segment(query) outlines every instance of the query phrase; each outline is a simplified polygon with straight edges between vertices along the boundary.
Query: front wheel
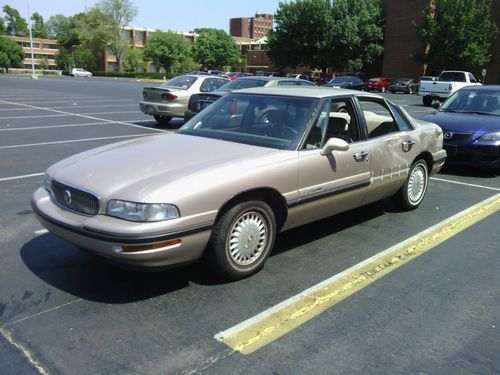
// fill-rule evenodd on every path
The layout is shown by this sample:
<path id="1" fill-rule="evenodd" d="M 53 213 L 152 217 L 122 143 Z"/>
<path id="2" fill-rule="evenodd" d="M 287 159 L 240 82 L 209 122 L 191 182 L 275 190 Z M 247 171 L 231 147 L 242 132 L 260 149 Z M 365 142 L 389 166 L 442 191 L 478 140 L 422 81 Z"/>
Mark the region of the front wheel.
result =
<path id="1" fill-rule="evenodd" d="M 411 210 L 415 209 L 419 206 L 423 199 L 427 190 L 428 182 L 428 168 L 426 162 L 422 159 L 418 159 L 411 167 L 408 177 L 401 189 L 392 197 L 397 206 L 404 210 Z"/>
<path id="2" fill-rule="evenodd" d="M 224 213 L 217 222 L 212 232 L 206 256 L 206 260 L 215 271 L 226 278 L 234 280 L 242 279 L 258 272 L 263 266 L 274 244 L 276 233 L 276 225 L 275 216 L 271 208 L 266 203 L 259 201 L 246 201 L 236 205 Z"/>
<path id="3" fill-rule="evenodd" d="M 172 118 L 173 117 L 167 116 L 159 115 L 155 115 L 153 116 L 157 122 L 163 125 L 165 125 L 169 124 Z"/>

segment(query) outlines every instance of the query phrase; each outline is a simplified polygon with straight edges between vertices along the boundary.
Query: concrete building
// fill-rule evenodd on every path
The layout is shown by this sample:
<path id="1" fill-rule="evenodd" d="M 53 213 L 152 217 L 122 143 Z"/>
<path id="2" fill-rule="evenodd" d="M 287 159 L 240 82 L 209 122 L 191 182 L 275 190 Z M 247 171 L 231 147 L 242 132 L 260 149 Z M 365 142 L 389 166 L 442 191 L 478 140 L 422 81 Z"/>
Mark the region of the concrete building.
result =
<path id="1" fill-rule="evenodd" d="M 36 69 L 42 69 L 41 65 L 42 61 L 46 61 L 48 66 L 48 70 L 58 70 L 57 66 L 55 62 L 55 55 L 58 53 L 59 45 L 56 40 L 50 39 L 33 38 L 33 61 L 31 55 L 31 50 L 30 39 L 27 37 L 11 36 L 11 39 L 18 43 L 22 48 L 25 55 L 23 62 L 23 68 L 32 70 L 32 60 L 34 63 Z"/>
<path id="2" fill-rule="evenodd" d="M 257 40 L 262 38 L 266 36 L 268 32 L 272 29 L 273 25 L 273 14 L 260 14 L 256 13 L 254 17 L 244 18 L 230 18 L 230 35 L 234 37 L 253 39 Z"/>

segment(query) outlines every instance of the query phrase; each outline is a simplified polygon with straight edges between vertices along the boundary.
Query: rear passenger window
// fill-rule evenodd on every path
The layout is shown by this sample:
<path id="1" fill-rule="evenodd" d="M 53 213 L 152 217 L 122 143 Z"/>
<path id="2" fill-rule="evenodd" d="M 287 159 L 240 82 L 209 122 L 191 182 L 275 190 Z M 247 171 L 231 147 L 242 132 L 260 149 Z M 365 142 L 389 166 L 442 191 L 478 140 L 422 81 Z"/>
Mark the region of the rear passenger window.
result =
<path id="1" fill-rule="evenodd" d="M 373 138 L 389 134 L 400 130 L 390 111 L 385 104 L 385 102 L 370 98 L 360 98 L 360 103 L 367 127 L 368 138 Z"/>

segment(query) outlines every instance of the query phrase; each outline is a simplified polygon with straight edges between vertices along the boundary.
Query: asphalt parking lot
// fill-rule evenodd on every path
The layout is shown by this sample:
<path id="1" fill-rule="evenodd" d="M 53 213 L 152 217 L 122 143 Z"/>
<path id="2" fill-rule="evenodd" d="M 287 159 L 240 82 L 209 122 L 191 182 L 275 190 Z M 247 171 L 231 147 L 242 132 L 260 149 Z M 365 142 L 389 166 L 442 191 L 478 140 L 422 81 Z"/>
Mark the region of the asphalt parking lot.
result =
<path id="1" fill-rule="evenodd" d="M 153 84 L 126 79 L 43 77 L 35 81 L 26 76 L 0 75 L 0 256 L 0 374 L 358 374 L 500 374 L 499 334 L 500 280 L 498 255 L 500 248 L 500 214 L 497 208 L 432 245 L 427 251 L 339 301 L 333 301 L 321 313 L 274 337 L 256 350 L 245 354 L 218 340 L 217 335 L 276 306 L 390 248 L 433 227 L 475 205 L 499 201 L 500 177 L 497 173 L 449 167 L 431 179 L 427 196 L 417 211 L 399 213 L 390 201 L 383 201 L 281 234 L 264 269 L 252 278 L 229 283 L 214 276 L 201 263 L 157 273 L 143 273 L 124 270 L 100 261 L 45 231 L 36 220 L 30 208 L 31 193 L 42 184 L 43 171 L 52 163 L 78 152 L 120 140 L 158 133 L 171 133 L 182 124 L 182 119 L 174 119 L 171 126 L 157 126 L 154 120 L 138 110 L 142 87 Z M 401 94 L 384 94 L 417 117 L 433 110 L 422 106 L 420 97 Z"/>

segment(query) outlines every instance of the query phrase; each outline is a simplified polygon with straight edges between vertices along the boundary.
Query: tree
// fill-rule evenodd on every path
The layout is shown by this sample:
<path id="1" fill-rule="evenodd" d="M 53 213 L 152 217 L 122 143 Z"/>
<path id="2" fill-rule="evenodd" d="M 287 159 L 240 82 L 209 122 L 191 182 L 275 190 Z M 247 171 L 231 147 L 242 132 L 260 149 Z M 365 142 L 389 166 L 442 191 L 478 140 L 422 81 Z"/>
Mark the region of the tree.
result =
<path id="1" fill-rule="evenodd" d="M 361 70 L 364 66 L 373 62 L 375 58 L 383 53 L 383 18 L 379 0 L 334 0 L 332 7 L 333 29 L 332 28 L 330 47 L 330 58 L 331 66 L 340 71 L 352 71 Z"/>
<path id="2" fill-rule="evenodd" d="M 70 68 L 74 66 L 74 60 L 71 52 L 64 48 L 60 48 L 58 52 L 55 56 L 55 62 L 57 65 L 59 69 L 65 69 L 69 70 Z"/>
<path id="3" fill-rule="evenodd" d="M 49 64 L 48 59 L 44 57 L 39 62 L 39 66 L 42 71 L 43 72 L 49 68 Z"/>
<path id="4" fill-rule="evenodd" d="M 147 44 L 143 51 L 144 57 L 158 67 L 163 67 L 166 72 L 170 72 L 173 66 L 181 62 L 188 55 L 189 51 L 187 44 L 182 35 L 172 31 L 166 31 L 166 32 L 158 30 L 151 35 L 148 39 Z"/>
<path id="5" fill-rule="evenodd" d="M 8 69 L 12 67 L 22 67 L 22 63 L 25 55 L 21 47 L 14 41 L 8 37 L 0 36 L 0 68 L 4 68 L 8 73 Z"/>
<path id="6" fill-rule="evenodd" d="M 5 34 L 7 33 L 4 20 L 1 16 L 0 18 L 0 34 Z"/>
<path id="7" fill-rule="evenodd" d="M 3 6 L 3 11 L 5 14 L 5 27 L 7 34 L 21 36 L 25 36 L 29 34 L 28 26 L 26 20 L 22 17 L 17 9 L 13 8 L 8 5 Z"/>
<path id="8" fill-rule="evenodd" d="M 32 23 L 32 36 L 36 38 L 47 38 L 48 34 L 43 18 L 38 12 L 34 12 L 31 17 Z"/>
<path id="9" fill-rule="evenodd" d="M 123 57 L 123 66 L 125 71 L 128 72 L 137 72 L 140 67 L 144 66 L 143 52 L 139 49 L 135 48 L 133 49 L 129 49 L 125 55 Z"/>
<path id="10" fill-rule="evenodd" d="M 489 52 L 492 42 L 498 32 L 498 27 L 491 20 L 491 0 L 435 0 L 435 8 L 429 6 L 422 12 L 422 22 L 417 27 L 417 32 L 425 47 L 425 52 L 416 54 L 416 60 L 425 64 L 433 70 L 438 71 L 445 69 L 470 70 L 492 61 Z"/>
<path id="11" fill-rule="evenodd" d="M 224 30 L 216 29 L 199 29 L 199 37 L 192 47 L 192 57 L 203 66 L 207 68 L 220 68 L 226 65 L 238 65 L 240 58 L 240 53 L 234 41 Z"/>
<path id="12" fill-rule="evenodd" d="M 333 20 L 331 16 L 331 4 L 329 0 L 298 0 L 294 2 L 280 3 L 274 19 L 276 27 L 268 33 L 268 57 L 279 67 L 304 65 L 312 67 L 320 67 L 324 69 L 329 66 L 331 32 L 333 25 Z"/>
<path id="13" fill-rule="evenodd" d="M 137 8 L 128 0 L 102 0 L 89 10 L 77 23 L 80 37 L 83 41 L 97 42 L 106 46 L 115 57 L 118 71 L 121 71 L 121 58 L 129 47 L 129 40 L 123 36 L 123 29 L 134 19 L 137 14 Z"/>
<path id="14" fill-rule="evenodd" d="M 94 65 L 94 55 L 92 51 L 88 48 L 82 45 L 81 45 L 76 48 L 74 55 L 74 62 L 75 66 L 85 68 L 89 68 Z"/>

